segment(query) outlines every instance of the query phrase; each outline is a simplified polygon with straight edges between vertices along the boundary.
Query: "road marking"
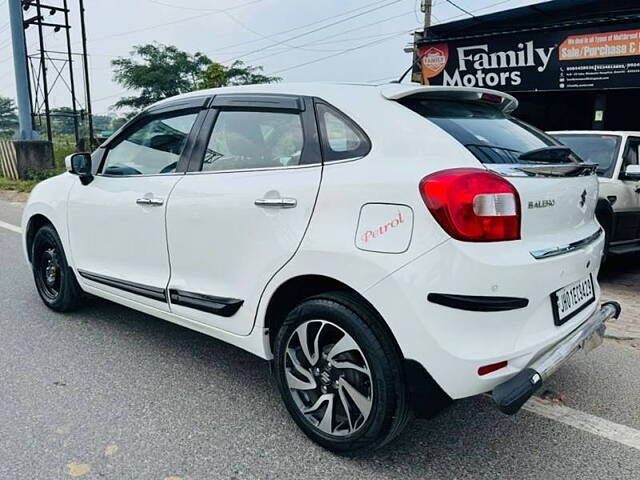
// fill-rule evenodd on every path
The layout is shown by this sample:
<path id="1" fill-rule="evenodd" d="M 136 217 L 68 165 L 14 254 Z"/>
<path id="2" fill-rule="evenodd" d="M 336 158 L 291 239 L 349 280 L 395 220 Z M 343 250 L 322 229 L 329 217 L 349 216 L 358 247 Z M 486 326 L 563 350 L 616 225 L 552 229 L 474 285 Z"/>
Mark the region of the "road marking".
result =
<path id="1" fill-rule="evenodd" d="M 548 418 L 575 428 L 610 440 L 635 449 L 640 450 L 640 431 L 624 425 L 618 424 L 590 414 L 562 405 L 543 400 L 538 397 L 532 397 L 522 408 L 543 417 Z"/>
<path id="2" fill-rule="evenodd" d="M 20 234 L 22 233 L 22 229 L 20 227 L 1 221 L 0 222 L 0 228 L 3 228 Z"/>

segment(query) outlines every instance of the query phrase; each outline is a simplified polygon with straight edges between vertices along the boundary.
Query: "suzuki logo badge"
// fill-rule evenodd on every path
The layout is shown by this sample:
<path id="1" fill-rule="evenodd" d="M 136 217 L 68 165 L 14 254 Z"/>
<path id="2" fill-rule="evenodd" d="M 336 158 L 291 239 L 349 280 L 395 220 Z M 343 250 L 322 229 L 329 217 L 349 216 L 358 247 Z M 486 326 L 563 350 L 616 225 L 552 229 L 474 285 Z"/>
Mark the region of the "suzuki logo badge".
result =
<path id="1" fill-rule="evenodd" d="M 585 206 L 587 196 L 587 192 L 585 188 L 582 193 L 580 197 L 580 206 L 581 208 Z"/>

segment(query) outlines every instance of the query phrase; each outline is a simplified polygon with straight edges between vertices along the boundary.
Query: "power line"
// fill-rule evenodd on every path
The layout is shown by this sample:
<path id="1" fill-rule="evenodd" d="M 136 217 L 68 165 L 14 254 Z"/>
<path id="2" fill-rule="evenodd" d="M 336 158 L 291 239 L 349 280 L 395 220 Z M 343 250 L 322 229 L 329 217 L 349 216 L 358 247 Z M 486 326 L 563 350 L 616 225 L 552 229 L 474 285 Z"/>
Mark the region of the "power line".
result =
<path id="1" fill-rule="evenodd" d="M 444 0 L 448 3 L 459 10 L 468 15 L 474 18 L 475 18 L 475 15 L 461 7 L 451 0 Z"/>
<path id="2" fill-rule="evenodd" d="M 141 28 L 108 35 L 102 37 L 94 38 L 88 41 L 93 42 L 128 35 L 133 33 L 137 33 L 147 31 L 165 26 L 172 25 L 192 20 L 206 17 L 226 12 L 229 9 L 217 9 L 208 13 L 195 15 L 163 23 Z M 253 0 L 240 5 L 242 6 L 246 6 L 265 1 L 263 0 Z M 239 6 L 230 7 L 230 9 L 238 8 Z"/>
<path id="3" fill-rule="evenodd" d="M 476 17 L 471 13 L 476 13 L 501 5 L 514 1 L 516 0 L 502 0 L 477 9 L 472 10 L 469 14 L 473 17 Z M 446 18 L 440 21 L 440 23 L 445 23 L 465 16 L 464 14 L 460 15 L 461 14 Z"/>
<path id="4" fill-rule="evenodd" d="M 398 18 L 405 16 L 412 13 L 411 11 L 408 11 L 391 17 L 387 17 L 383 19 L 351 29 L 332 35 L 335 37 L 346 34 L 350 33 L 373 26 Z M 267 59 L 287 52 L 290 50 L 280 50 L 280 51 L 272 53 L 268 55 L 259 57 L 262 60 Z M 302 49 L 309 45 L 322 44 L 322 42 L 312 41 L 297 46 L 295 47 Z M 305 49 L 307 50 L 314 51 L 313 49 Z M 381 35 L 376 35 L 377 38 Z M 336 51 L 341 51 L 339 50 L 333 50 Z"/>
<path id="5" fill-rule="evenodd" d="M 291 41 L 331 27 L 362 16 L 367 14 L 387 7 L 399 3 L 404 0 L 392 0 L 392 1 L 364 11 L 340 20 L 316 28 L 309 31 L 298 34 L 281 41 L 276 42 L 279 44 L 285 44 Z M 265 50 L 265 48 L 254 50 L 253 50 L 239 56 L 225 60 L 221 63 L 227 63 L 235 61 L 257 52 L 261 52 Z M 271 48 L 272 46 L 266 48 Z"/>
<path id="6" fill-rule="evenodd" d="M 410 33 L 413 29 L 412 30 L 404 31 L 399 34 L 394 34 L 377 41 L 373 42 L 368 42 L 364 44 L 341 51 L 337 53 L 299 64 L 288 67 L 271 73 L 272 75 L 281 73 L 302 67 L 308 65 L 332 58 L 357 50 L 378 44 L 393 38 Z"/>
<path id="7" fill-rule="evenodd" d="M 182 10 L 198 11 L 203 12 L 214 12 L 221 13 L 237 9 L 239 9 L 262 0 L 252 1 L 230 7 L 225 9 L 209 8 L 199 8 L 180 6 L 175 5 L 157 0 L 147 0 L 148 2 L 163 6 L 174 8 Z"/>
<path id="8" fill-rule="evenodd" d="M 318 19 L 312 22 L 302 25 L 277 32 L 269 35 L 269 36 L 273 37 L 289 33 L 322 23 L 326 21 L 356 12 L 381 3 L 384 3 L 389 0 L 379 0 L 379 1 L 353 9 L 345 11 L 339 14 L 333 15 Z M 248 40 L 238 43 L 229 45 L 206 51 L 203 53 L 212 53 L 254 43 L 256 40 Z"/>

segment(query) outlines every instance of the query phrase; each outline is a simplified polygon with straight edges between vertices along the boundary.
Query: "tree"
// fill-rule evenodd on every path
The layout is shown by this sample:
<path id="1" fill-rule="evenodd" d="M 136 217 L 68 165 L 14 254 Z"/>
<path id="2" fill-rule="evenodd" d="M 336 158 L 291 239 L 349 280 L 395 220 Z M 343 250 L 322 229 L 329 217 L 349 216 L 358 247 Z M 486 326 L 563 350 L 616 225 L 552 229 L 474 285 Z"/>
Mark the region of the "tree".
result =
<path id="1" fill-rule="evenodd" d="M 199 52 L 191 55 L 172 46 L 155 43 L 135 47 L 131 55 L 141 57 L 141 63 L 131 58 L 120 57 L 111 61 L 114 71 L 114 80 L 128 89 L 141 91 L 139 95 L 121 98 L 115 105 L 115 109 L 124 108 L 140 109 L 165 98 L 192 90 L 205 69 L 212 62 L 209 58 Z"/>
<path id="2" fill-rule="evenodd" d="M 197 89 L 236 85 L 277 82 L 281 78 L 264 75 L 262 67 L 245 65 L 242 61 L 235 61 L 228 67 L 212 61 L 205 55 L 198 52 L 193 55 L 178 49 L 174 46 L 168 46 L 156 43 L 133 47 L 132 56 L 139 57 L 139 61 L 131 58 L 120 57 L 112 60 L 115 81 L 127 89 L 140 91 L 140 95 L 121 98 L 114 106 L 117 110 L 124 108 L 138 110 L 165 98 Z"/>
<path id="3" fill-rule="evenodd" d="M 15 133 L 18 128 L 18 120 L 15 103 L 12 99 L 0 96 L 0 137 L 11 138 Z"/>
<path id="4" fill-rule="evenodd" d="M 275 83 L 281 81 L 280 77 L 264 75 L 262 66 L 253 66 L 245 65 L 241 60 L 236 60 L 228 67 L 218 63 L 212 62 L 201 75 L 198 85 L 199 88 L 213 88 L 234 85 L 245 85 L 263 83 Z"/>

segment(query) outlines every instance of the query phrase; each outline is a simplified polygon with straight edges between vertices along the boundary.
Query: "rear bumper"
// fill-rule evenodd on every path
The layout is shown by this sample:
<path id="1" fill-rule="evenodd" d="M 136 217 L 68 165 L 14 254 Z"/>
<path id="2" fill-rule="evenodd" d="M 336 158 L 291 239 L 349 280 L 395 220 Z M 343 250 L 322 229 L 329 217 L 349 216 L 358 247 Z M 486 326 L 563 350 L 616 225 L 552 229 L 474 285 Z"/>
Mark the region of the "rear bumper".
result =
<path id="1" fill-rule="evenodd" d="M 420 363 L 442 389 L 453 399 L 460 399 L 491 391 L 526 368 L 586 322 L 598 309 L 600 294 L 597 278 L 604 238 L 600 236 L 595 242 L 565 254 L 537 260 L 530 254 L 531 246 L 522 242 L 501 242 L 484 244 L 447 241 L 425 255 L 420 256 L 364 292 L 365 296 L 387 322 L 405 357 Z M 554 323 L 552 293 L 592 274 L 596 300 L 560 326 Z M 508 361 L 507 366 L 480 376 L 479 368 Z M 499 309 L 493 302 L 482 309 L 475 304 L 486 299 L 500 302 Z M 517 300 L 523 301 L 516 309 L 512 308 Z M 463 304 L 452 305 L 453 301 L 464 300 Z"/>
<path id="2" fill-rule="evenodd" d="M 605 322 L 613 318 L 618 318 L 621 311 L 620 305 L 616 302 L 607 302 L 592 314 L 585 322 L 555 345 L 536 359 L 526 368 L 509 380 L 496 386 L 493 391 L 493 398 L 497 406 L 503 413 L 510 414 L 516 413 L 550 375 L 554 372 L 575 353 L 580 350 L 590 351 L 601 344 L 606 329 Z"/>

